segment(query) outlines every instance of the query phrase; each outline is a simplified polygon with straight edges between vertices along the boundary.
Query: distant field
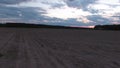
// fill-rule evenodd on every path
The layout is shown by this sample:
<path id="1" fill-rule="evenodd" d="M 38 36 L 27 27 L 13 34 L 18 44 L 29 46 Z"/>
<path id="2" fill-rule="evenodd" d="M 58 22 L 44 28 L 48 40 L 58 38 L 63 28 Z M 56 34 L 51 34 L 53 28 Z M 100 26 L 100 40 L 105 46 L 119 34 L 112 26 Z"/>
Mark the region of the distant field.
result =
<path id="1" fill-rule="evenodd" d="M 59 29 L 39 28 L 0 28 L 0 68 L 120 68 L 120 31 L 111 31 L 93 30 L 87 30 L 63 29 Z"/>

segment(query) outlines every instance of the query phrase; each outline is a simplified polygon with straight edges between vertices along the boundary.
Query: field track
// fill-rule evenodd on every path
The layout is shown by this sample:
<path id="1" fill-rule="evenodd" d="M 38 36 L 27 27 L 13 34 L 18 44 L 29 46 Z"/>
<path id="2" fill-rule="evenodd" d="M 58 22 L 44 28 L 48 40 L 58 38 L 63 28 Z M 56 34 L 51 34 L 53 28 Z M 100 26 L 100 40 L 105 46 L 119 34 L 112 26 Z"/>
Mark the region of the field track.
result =
<path id="1" fill-rule="evenodd" d="M 110 31 L 92 30 L 85 30 L 65 29 L 58 29 L 38 28 L 0 28 L 0 68 L 120 68 L 120 31 Z"/>

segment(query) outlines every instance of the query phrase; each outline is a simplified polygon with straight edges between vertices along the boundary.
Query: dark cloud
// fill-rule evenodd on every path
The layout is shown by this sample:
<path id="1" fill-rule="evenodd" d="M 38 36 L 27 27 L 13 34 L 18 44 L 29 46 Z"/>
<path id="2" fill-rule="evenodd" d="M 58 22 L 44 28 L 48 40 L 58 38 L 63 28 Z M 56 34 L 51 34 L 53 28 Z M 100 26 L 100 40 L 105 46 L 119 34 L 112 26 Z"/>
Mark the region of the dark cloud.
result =
<path id="1" fill-rule="evenodd" d="M 0 4 L 17 4 L 22 2 L 31 1 L 29 0 L 0 0 Z"/>
<path id="2" fill-rule="evenodd" d="M 93 22 L 92 23 L 93 25 L 102 24 L 110 24 L 112 22 L 110 20 L 102 17 L 103 16 L 97 15 L 94 15 L 86 17 Z"/>
<path id="3" fill-rule="evenodd" d="M 30 20 L 38 20 L 43 19 L 45 18 L 39 15 L 43 13 L 41 13 L 36 11 L 35 8 L 21 8 L 17 7 L 19 8 L 13 7 L 9 7 L 1 6 L 0 9 L 0 18 L 18 18 L 25 21 Z"/>
<path id="4" fill-rule="evenodd" d="M 64 26 L 62 25 L 67 26 L 90 26 L 91 25 L 92 26 L 94 24 L 84 24 L 86 23 L 76 21 L 76 19 L 72 19 L 66 20 L 57 19 L 54 18 L 50 20 L 49 18 L 49 22 L 43 24 L 55 25 L 59 25 Z M 54 20 L 56 22 L 51 22 Z M 57 22 L 57 20 L 58 20 L 58 21 Z M 58 22 L 59 21 L 61 22 Z"/>
<path id="5" fill-rule="evenodd" d="M 66 2 L 68 6 L 73 7 L 82 8 L 86 8 L 87 5 L 88 7 L 88 5 L 93 3 L 97 0 L 65 0 L 65 2 Z"/>

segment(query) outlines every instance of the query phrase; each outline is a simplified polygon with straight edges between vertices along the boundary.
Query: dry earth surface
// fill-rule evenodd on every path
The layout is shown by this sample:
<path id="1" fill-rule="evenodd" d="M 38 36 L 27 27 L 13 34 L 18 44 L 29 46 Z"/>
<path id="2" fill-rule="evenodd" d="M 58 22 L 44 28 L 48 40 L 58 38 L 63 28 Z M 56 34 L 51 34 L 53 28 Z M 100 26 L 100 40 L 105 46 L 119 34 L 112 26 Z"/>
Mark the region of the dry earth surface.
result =
<path id="1" fill-rule="evenodd" d="M 57 29 L 39 28 L 40 29 L 34 28 L 0 28 L 0 68 L 120 68 L 120 31 L 111 31 L 91 30 L 84 30 L 66 29 Z"/>

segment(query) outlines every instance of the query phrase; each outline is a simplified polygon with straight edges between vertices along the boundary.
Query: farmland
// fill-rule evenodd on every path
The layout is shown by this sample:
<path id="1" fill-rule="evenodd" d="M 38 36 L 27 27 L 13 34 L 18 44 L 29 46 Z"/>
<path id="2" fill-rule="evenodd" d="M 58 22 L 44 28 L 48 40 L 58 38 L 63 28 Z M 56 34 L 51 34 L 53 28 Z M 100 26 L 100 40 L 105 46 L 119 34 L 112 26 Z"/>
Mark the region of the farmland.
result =
<path id="1" fill-rule="evenodd" d="M 58 29 L 40 28 L 0 28 L 0 68 L 120 68 L 120 32 L 118 31 L 111 31 L 93 30 L 88 30 L 64 29 Z"/>

